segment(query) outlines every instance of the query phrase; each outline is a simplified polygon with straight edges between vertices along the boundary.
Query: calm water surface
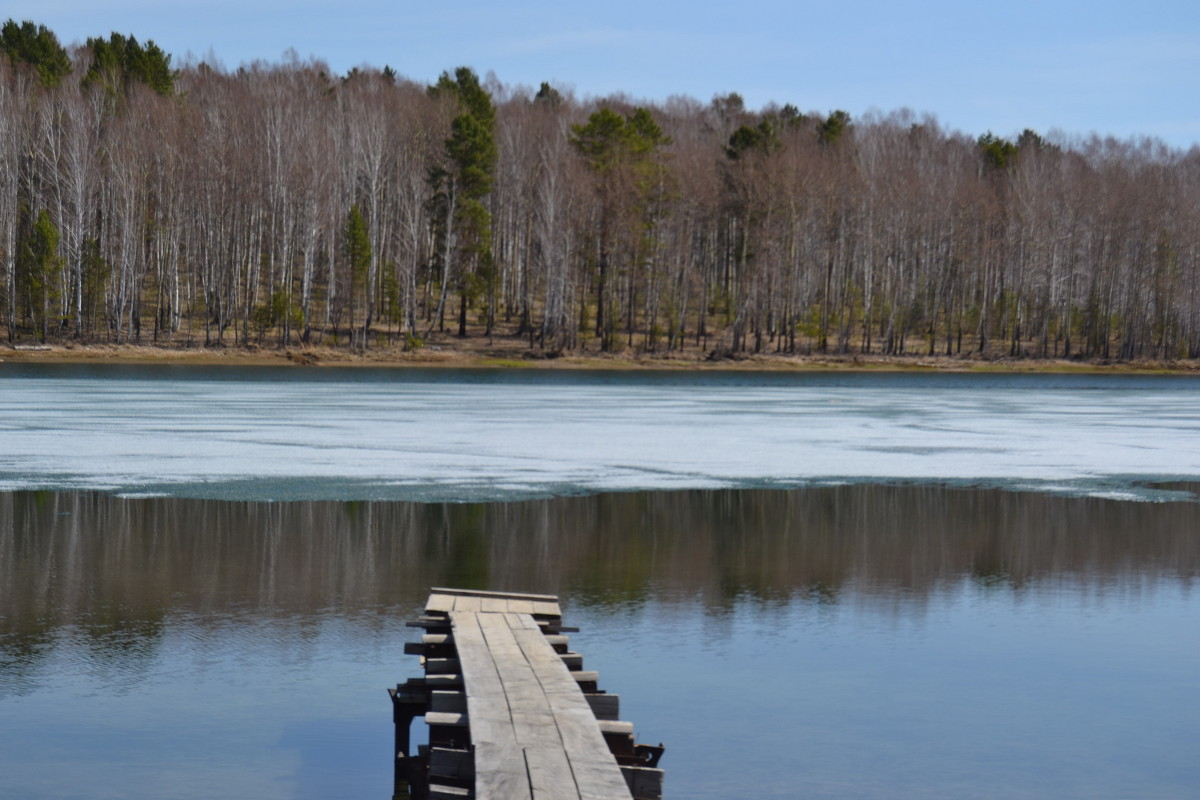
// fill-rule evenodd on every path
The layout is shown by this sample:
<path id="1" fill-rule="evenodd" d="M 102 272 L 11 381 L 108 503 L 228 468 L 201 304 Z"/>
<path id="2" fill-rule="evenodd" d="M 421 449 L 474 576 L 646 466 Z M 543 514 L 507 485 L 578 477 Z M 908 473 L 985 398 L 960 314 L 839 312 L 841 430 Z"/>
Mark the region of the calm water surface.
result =
<path id="1" fill-rule="evenodd" d="M 1200 505 L 1194 499 L 1195 382 L 1001 379 L 972 384 L 831 376 L 807 384 L 774 377 L 668 378 L 661 394 L 623 378 L 430 377 L 407 384 L 390 374 L 286 379 L 226 371 L 161 374 L 38 370 L 0 375 L 0 463 L 12 490 L 0 495 L 0 798 L 389 798 L 390 705 L 384 689 L 419 671 L 402 646 L 416 635 L 404 626 L 434 584 L 559 593 L 578 649 L 646 741 L 666 743 L 667 793 L 671 798 L 914 797 L 1195 797 L 1200 791 L 1200 597 Z M 629 491 L 551 498 L 544 465 L 510 456 L 528 444 L 505 438 L 537 426 L 487 428 L 500 419 L 481 387 L 494 389 L 499 403 L 545 421 L 551 457 L 576 470 L 564 489 L 581 494 L 626 481 L 647 458 L 620 420 L 684 418 L 694 440 L 718 430 L 728 454 L 693 441 L 694 471 L 667 468 L 674 491 Z M 382 476 L 408 469 L 388 452 L 401 437 L 443 472 L 427 502 L 393 499 Z M 577 454 L 554 438 L 584 423 L 564 409 L 584 397 L 604 420 L 606 454 Z M 735 489 L 771 460 L 758 452 L 773 436 L 804 452 L 761 481 L 807 488 Z M 976 461 L 995 474 L 971 487 L 944 485 L 955 459 Z M 840 447 L 853 452 L 836 486 L 819 486 L 818 462 Z M 985 408 L 1007 408 L 1020 435 L 1009 442 L 976 416 Z M 872 440 L 907 448 L 914 480 L 884 475 L 894 463 Z M 113 489 L 140 498 L 87 488 L 107 474 L 89 459 L 112 445 Z M 330 489 L 309 461 L 320 449 L 329 451 L 321 468 L 360 470 Z M 446 502 L 456 486 L 467 499 L 507 480 L 493 502 Z M 367 399 L 359 412 L 332 413 L 352 388 Z M 824 395 L 849 408 L 847 420 L 820 405 Z M 199 398 L 186 414 L 169 408 L 190 395 Z M 416 416 L 405 431 L 392 405 Z M 495 457 L 483 471 L 468 456 Z"/>

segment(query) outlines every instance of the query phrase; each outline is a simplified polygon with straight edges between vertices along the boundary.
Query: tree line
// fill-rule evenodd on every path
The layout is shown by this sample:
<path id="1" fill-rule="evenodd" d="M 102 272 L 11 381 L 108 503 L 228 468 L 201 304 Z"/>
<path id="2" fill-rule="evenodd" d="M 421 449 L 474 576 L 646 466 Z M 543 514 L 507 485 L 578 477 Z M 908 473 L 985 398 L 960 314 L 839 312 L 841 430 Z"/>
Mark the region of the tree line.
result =
<path id="1" fill-rule="evenodd" d="M 291 57 L 229 69 L 200 61 L 177 67 L 157 45 L 115 33 L 66 50 L 44 26 L 8 21 L 0 32 L 0 319 L 8 340 L 150 342 L 208 346 L 306 343 L 365 348 L 396 343 L 413 349 L 438 336 L 517 336 L 536 352 L 850 353 L 1167 359 L 1200 357 L 1200 147 L 1184 152 L 1149 139 L 968 136 L 905 110 L 853 119 L 845 111 L 803 113 L 793 105 L 748 109 L 738 94 L 640 104 L 623 95 L 587 100 L 545 82 L 535 91 L 458 67 L 429 87 L 371 67 L 336 76 L 322 62 Z"/>

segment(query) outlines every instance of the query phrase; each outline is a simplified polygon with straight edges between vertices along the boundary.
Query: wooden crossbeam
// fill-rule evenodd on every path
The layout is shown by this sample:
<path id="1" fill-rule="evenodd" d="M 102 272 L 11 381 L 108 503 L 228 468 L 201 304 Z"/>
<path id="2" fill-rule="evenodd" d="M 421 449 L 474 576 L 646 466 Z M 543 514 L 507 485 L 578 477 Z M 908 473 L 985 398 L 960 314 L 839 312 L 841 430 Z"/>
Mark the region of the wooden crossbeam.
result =
<path id="1" fill-rule="evenodd" d="M 537 618 L 559 620 L 562 614 L 557 597 L 550 595 L 522 594 L 503 592 L 489 592 L 473 590 L 434 588 L 426 605 L 426 613 L 431 616 L 447 614 L 453 611 L 491 613 L 520 613 L 529 614 Z"/>

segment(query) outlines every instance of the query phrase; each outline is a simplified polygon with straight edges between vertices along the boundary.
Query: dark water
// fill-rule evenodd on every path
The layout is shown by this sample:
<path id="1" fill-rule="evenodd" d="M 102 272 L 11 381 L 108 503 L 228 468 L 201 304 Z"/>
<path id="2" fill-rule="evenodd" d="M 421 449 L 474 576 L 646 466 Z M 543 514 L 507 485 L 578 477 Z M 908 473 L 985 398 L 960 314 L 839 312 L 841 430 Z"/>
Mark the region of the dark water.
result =
<path id="1" fill-rule="evenodd" d="M 1200 795 L 1200 596 L 1200 502 L 1141 503 L 980 489 L 861 485 L 788 491 L 679 491 L 483 504 L 276 502 L 116 498 L 100 493 L 0 493 L 0 798 L 389 798 L 390 708 L 384 688 L 418 671 L 416 659 L 401 652 L 414 633 L 403 625 L 435 584 L 561 594 L 568 621 L 583 628 L 572 641 L 646 741 L 666 743 L 667 794 L 670 798 L 914 797 L 1195 797 Z"/>

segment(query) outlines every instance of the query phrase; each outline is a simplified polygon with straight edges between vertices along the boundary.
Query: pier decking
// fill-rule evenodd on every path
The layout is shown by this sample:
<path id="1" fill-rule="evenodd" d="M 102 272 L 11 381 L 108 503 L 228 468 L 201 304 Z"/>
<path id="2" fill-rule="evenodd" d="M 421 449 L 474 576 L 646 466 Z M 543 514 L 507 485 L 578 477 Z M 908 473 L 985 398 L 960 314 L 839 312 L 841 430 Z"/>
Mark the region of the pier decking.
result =
<path id="1" fill-rule="evenodd" d="M 632 725 L 619 719 L 619 697 L 599 691 L 597 673 L 582 670 L 582 657 L 570 651 L 558 601 L 552 596 L 433 588 L 423 616 L 408 624 L 426 629 L 421 642 L 406 645 L 406 652 L 421 655 L 426 675 L 391 689 L 396 727 L 397 797 L 406 787 L 412 798 L 507 800 L 661 800 L 663 771 L 655 767 L 663 748 L 635 744 Z M 410 722 L 422 714 L 429 727 L 429 746 L 409 755 Z"/>

